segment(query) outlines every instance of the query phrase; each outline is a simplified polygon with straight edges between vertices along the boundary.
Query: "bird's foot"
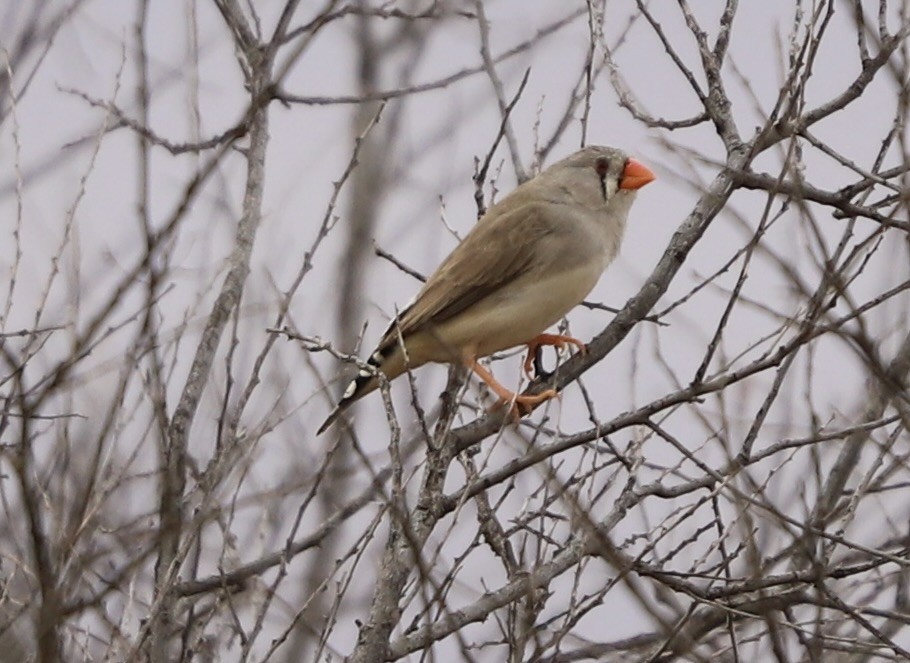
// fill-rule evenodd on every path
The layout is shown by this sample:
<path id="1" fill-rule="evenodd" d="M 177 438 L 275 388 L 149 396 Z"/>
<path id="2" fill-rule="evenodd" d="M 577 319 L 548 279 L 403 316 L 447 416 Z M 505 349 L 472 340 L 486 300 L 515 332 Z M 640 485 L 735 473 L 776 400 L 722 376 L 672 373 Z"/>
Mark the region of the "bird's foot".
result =
<path id="1" fill-rule="evenodd" d="M 580 340 L 570 336 L 554 334 L 540 334 L 527 342 L 528 353 L 523 364 L 523 368 L 526 376 L 532 380 L 536 377 L 540 377 L 546 379 L 550 374 L 542 369 L 539 359 L 538 349 L 545 346 L 553 346 L 562 351 L 569 344 L 575 345 L 581 354 L 586 354 L 587 348 L 585 344 Z"/>
<path id="2" fill-rule="evenodd" d="M 554 389 L 548 389 L 537 394 L 523 395 L 512 394 L 507 398 L 503 397 L 489 410 L 492 411 L 500 410 L 504 407 L 509 407 L 509 414 L 515 424 L 524 416 L 530 414 L 537 405 L 558 396 L 558 392 Z"/>
<path id="3" fill-rule="evenodd" d="M 527 415 L 539 404 L 556 396 L 558 392 L 554 389 L 548 389 L 537 394 L 516 394 L 497 381 L 489 370 L 471 356 L 464 356 L 464 363 L 479 377 L 484 381 L 499 398 L 498 402 L 492 409 L 498 409 L 509 405 L 511 418 L 516 422 L 523 416 Z"/>

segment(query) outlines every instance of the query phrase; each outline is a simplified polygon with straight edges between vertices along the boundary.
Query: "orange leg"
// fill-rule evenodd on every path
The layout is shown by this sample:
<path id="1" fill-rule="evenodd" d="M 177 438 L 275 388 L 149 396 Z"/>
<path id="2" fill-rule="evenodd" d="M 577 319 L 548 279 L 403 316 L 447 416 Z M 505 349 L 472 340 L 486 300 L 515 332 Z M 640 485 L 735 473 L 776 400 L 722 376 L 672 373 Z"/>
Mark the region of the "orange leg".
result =
<path id="1" fill-rule="evenodd" d="M 500 399 L 495 407 L 500 407 L 504 405 L 510 405 L 512 417 L 517 421 L 520 417 L 529 413 L 539 404 L 556 396 L 556 390 L 550 389 L 534 395 L 519 395 L 511 391 L 496 380 L 490 371 L 483 366 L 473 357 L 465 357 L 465 364 L 479 377 L 483 380 Z"/>
<path id="2" fill-rule="evenodd" d="M 563 335 L 549 334 L 542 334 L 533 338 L 527 342 L 528 353 L 523 365 L 525 374 L 531 379 L 535 378 L 532 372 L 534 358 L 537 348 L 544 346 L 554 346 L 561 350 L 565 348 L 567 344 L 573 344 L 578 348 L 581 354 L 585 354 L 587 351 L 586 345 L 581 341 L 573 337 Z"/>

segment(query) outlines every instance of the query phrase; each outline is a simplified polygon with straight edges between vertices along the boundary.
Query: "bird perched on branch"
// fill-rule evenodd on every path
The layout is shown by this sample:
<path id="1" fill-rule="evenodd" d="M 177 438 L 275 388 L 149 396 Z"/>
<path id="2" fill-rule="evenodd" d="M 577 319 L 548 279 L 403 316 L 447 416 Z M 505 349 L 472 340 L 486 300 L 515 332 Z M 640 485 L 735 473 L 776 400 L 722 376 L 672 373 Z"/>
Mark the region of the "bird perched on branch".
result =
<path id="1" fill-rule="evenodd" d="M 366 363 L 390 380 L 427 362 L 462 363 L 480 377 L 515 415 L 527 414 L 538 404 L 556 395 L 552 389 L 533 395 L 517 395 L 498 382 L 477 359 L 514 346 L 528 345 L 527 372 L 537 347 L 574 345 L 584 352 L 585 345 L 573 337 L 543 333 L 583 300 L 618 253 L 630 208 L 638 189 L 653 181 L 656 176 L 644 165 L 615 148 L 589 146 L 552 165 L 490 208 L 473 229 L 432 274 L 412 302 L 392 322 Z M 377 388 L 380 383 L 374 372 L 363 368 L 347 387 L 339 403 L 319 429 L 320 435 L 353 403 Z"/>

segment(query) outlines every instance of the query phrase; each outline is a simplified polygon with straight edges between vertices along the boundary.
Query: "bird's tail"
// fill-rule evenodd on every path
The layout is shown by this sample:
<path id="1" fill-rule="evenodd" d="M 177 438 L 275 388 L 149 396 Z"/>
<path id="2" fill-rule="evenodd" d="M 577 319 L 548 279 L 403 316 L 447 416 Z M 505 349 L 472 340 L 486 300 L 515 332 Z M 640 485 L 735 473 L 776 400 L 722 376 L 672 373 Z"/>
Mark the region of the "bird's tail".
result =
<path id="1" fill-rule="evenodd" d="M 374 373 L 364 368 L 360 370 L 356 377 L 348 384 L 341 399 L 333 410 L 317 431 L 317 435 L 322 435 L 341 415 L 346 410 L 355 402 L 378 387 L 379 382 Z M 381 351 L 375 351 L 366 363 L 371 367 L 378 371 L 387 354 Z"/>

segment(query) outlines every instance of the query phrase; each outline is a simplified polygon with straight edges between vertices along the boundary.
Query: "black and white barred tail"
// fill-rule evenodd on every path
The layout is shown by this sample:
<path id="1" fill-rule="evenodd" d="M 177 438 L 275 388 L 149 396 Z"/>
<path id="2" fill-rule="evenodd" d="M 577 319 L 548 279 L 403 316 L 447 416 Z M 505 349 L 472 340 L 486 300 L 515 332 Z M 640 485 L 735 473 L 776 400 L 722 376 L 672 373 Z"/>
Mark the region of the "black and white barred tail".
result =
<path id="1" fill-rule="evenodd" d="M 374 371 L 362 368 L 357 375 L 347 386 L 340 400 L 334 409 L 317 431 L 317 435 L 320 435 L 332 425 L 348 407 L 365 395 L 374 390 L 379 385 Z M 383 362 L 395 347 L 392 346 L 384 350 L 377 350 L 369 358 L 367 365 L 379 371 Z"/>

